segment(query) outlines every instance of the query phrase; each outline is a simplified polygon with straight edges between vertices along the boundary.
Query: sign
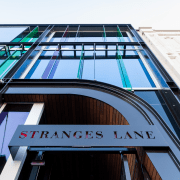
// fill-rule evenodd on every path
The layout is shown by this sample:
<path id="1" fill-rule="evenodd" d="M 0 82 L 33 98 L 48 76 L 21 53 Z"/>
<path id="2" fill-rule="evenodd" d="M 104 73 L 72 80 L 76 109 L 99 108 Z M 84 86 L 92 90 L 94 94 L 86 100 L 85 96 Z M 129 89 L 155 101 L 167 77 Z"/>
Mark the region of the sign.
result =
<path id="1" fill-rule="evenodd" d="M 95 147 L 101 146 L 107 147 L 107 146 L 111 147 L 130 146 L 155 147 L 153 146 L 160 147 L 167 147 L 168 145 L 158 130 L 154 125 L 143 126 L 121 125 L 19 125 L 16 131 L 9 144 L 10 151 L 12 151 L 12 148 L 17 150 L 21 146 L 56 147 L 64 147 L 68 146 L 75 147 L 84 147 L 88 146 Z"/>

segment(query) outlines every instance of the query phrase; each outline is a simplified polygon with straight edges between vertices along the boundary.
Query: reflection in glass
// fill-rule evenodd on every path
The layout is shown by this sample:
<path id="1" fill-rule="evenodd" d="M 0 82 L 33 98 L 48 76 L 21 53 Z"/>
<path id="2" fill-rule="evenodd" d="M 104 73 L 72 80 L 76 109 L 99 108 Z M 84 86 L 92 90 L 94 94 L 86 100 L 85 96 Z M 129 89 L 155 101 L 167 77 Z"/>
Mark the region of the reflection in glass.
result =
<path id="1" fill-rule="evenodd" d="M 125 67 L 127 71 L 128 76 L 130 80 L 131 84 L 133 88 L 140 87 L 156 87 L 145 67 L 141 60 L 142 59 L 124 59 L 123 62 L 124 60 Z"/>
<path id="2" fill-rule="evenodd" d="M 53 79 L 76 79 L 77 77 L 78 70 L 79 64 L 79 60 L 59 60 L 59 64 L 58 65 L 55 73 Z"/>
<path id="3" fill-rule="evenodd" d="M 106 60 L 95 60 L 95 78 L 98 82 L 99 81 L 111 84 L 119 87 L 123 87 L 121 79 L 119 72 L 118 65 L 117 66 L 117 61 L 113 59 L 110 59 Z"/>
<path id="4" fill-rule="evenodd" d="M 26 29 L 28 28 L 26 27 L 0 27 L 0 42 L 8 42 L 12 41 L 12 40 Z M 19 39 L 17 39 L 12 42 L 19 42 Z"/>
<path id="5" fill-rule="evenodd" d="M 13 104 L 8 104 L 0 115 L 0 155 L 5 155 L 7 160 L 10 154 L 8 147 L 8 145 L 11 139 L 14 134 L 15 130 L 17 129 L 18 125 L 23 125 L 25 122 L 29 114 L 30 108 L 31 110 L 32 105 L 28 105 L 24 104 L 23 105 Z"/>

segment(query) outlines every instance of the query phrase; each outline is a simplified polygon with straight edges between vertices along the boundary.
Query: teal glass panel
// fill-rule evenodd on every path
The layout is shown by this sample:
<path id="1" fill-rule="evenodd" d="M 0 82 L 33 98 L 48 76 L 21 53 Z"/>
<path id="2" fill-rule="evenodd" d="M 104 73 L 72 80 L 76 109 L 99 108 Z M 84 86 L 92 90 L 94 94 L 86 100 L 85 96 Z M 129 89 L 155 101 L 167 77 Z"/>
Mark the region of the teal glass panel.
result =
<path id="1" fill-rule="evenodd" d="M 77 76 L 78 79 L 82 79 L 83 68 L 84 62 L 84 48 L 82 45 L 82 49 L 80 58 L 78 71 Z"/>
<path id="2" fill-rule="evenodd" d="M 10 57 L 6 59 L 0 66 L 0 78 L 3 78 L 10 70 L 17 62 L 19 59 L 26 51 L 16 51 L 10 56 L 8 56 Z"/>
<path id="3" fill-rule="evenodd" d="M 117 62 L 119 70 L 121 77 L 121 78 L 123 85 L 124 88 L 128 88 L 130 90 L 132 89 L 130 81 L 125 67 L 124 62 L 121 55 L 122 54 L 119 49 L 117 51 L 117 55 L 116 59 L 117 57 Z M 118 48 L 118 46 L 116 47 Z"/>
<path id="4" fill-rule="evenodd" d="M 26 51 L 22 51 L 16 50 L 18 51 L 13 52 L 13 54 L 8 57 L 0 66 L 0 78 L 3 78 L 10 70 L 17 62 L 18 60 Z M 34 36 L 34 39 L 38 39 L 37 38 L 38 27 L 37 27 L 33 29 L 26 37 L 21 40 L 21 42 L 27 42 L 31 40 L 36 41 L 32 39 Z M 26 48 L 30 47 L 31 46 L 26 46 Z"/>

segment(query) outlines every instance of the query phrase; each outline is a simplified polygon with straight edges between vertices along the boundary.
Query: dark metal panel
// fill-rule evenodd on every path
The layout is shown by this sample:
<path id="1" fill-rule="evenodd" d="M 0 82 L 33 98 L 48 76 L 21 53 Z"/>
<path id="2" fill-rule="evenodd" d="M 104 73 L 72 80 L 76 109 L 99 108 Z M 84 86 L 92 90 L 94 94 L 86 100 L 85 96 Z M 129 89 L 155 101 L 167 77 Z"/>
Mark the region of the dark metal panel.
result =
<path id="1" fill-rule="evenodd" d="M 180 105 L 176 98 L 175 97 L 171 90 L 163 90 L 159 91 L 166 103 L 171 112 L 174 117 L 176 121 L 177 122 L 171 122 L 171 123 L 173 126 L 175 130 L 179 137 L 180 137 L 180 130 L 179 132 L 180 124 Z"/>

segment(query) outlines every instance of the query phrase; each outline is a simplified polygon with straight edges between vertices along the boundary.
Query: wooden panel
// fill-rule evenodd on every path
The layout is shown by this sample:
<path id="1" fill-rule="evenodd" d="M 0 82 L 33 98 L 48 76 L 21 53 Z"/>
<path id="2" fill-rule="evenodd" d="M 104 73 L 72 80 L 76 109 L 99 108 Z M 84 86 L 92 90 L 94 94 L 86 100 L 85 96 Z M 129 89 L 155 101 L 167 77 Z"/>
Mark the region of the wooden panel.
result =
<path id="1" fill-rule="evenodd" d="M 45 104 L 45 114 L 47 119 L 47 123 L 50 124 L 94 124 L 115 125 L 128 125 L 128 123 L 126 119 L 115 109 L 109 105 L 99 100 L 84 96 L 74 95 L 37 95 L 27 95 L 23 94 L 21 95 L 4 95 L 5 101 L 6 102 L 40 102 L 44 102 Z"/>

